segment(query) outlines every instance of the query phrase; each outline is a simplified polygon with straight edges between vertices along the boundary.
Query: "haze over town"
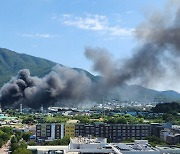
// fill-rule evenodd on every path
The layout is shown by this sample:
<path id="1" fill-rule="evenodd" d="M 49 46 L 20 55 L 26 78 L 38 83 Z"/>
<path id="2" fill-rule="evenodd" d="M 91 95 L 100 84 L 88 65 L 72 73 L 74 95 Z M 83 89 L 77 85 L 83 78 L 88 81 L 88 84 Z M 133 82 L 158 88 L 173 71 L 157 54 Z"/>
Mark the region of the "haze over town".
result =
<path id="1" fill-rule="evenodd" d="M 16 0 L 10 3 L 7 1 L 1 1 L 2 8 L 0 12 L 1 21 L 0 38 L 0 46 L 14 51 L 48 59 L 66 66 L 82 68 L 91 72 L 97 75 L 108 76 L 109 80 L 113 78 L 108 75 L 116 73 L 113 77 L 117 82 L 125 82 L 131 84 L 139 84 L 149 88 L 160 90 L 173 90 L 180 91 L 178 83 L 179 76 L 178 65 L 179 65 L 177 56 L 178 52 L 178 33 L 175 32 L 179 29 L 178 18 L 179 5 L 178 1 L 172 0 L 167 1 L 161 0 L 157 1 L 153 0 L 142 1 L 144 0 L 133 1 L 127 0 L 128 1 L 116 0 L 85 1 L 79 0 L 75 1 L 55 0 L 32 0 L 30 1 Z M 106 71 L 104 68 L 96 67 L 98 57 L 89 52 L 90 50 L 96 53 L 103 54 L 106 59 L 102 59 L 105 63 Z M 120 71 L 117 75 L 115 70 Z M 155 32 L 162 29 L 160 33 Z M 96 62 L 93 65 L 92 61 Z M 108 59 L 106 57 L 113 57 Z"/>

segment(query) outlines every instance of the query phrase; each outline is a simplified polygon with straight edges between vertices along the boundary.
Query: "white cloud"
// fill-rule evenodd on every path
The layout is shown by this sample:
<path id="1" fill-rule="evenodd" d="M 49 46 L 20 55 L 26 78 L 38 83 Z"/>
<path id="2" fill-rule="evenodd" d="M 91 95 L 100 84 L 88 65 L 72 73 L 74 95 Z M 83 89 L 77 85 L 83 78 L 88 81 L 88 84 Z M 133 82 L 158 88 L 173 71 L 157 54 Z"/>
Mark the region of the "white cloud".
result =
<path id="1" fill-rule="evenodd" d="M 42 34 L 44 33 L 36 33 L 32 34 L 34 33 L 29 34 L 27 33 L 23 33 L 25 34 L 21 34 L 21 36 L 26 37 L 40 38 L 51 38 L 59 36 L 57 35 L 53 35 L 46 33 Z"/>
<path id="2" fill-rule="evenodd" d="M 66 25 L 71 26 L 75 26 L 81 29 L 92 30 L 97 31 L 104 30 L 106 29 L 107 21 L 106 17 L 104 16 L 97 15 L 91 16 L 93 15 L 88 15 L 84 18 L 80 17 L 76 17 L 69 15 L 65 14 L 67 15 L 63 15 L 64 19 L 63 23 Z"/>
<path id="3" fill-rule="evenodd" d="M 134 28 L 129 29 L 125 28 L 117 27 L 110 27 L 109 30 L 111 34 L 111 35 L 118 36 L 122 35 L 123 36 L 132 36 L 135 30 Z"/>
<path id="4" fill-rule="evenodd" d="M 91 15 L 89 14 L 84 17 L 75 16 L 68 14 L 64 14 L 63 17 L 62 23 L 68 26 L 73 26 L 78 28 L 81 29 L 96 31 L 102 31 L 110 35 L 115 36 L 132 36 L 134 31 L 134 29 L 132 28 L 127 28 L 121 27 L 118 25 L 110 25 L 110 23 L 107 17 L 102 15 Z M 59 17 L 55 16 L 51 19 L 59 19 L 57 18 Z M 119 23 L 119 19 L 118 18 L 117 23 Z"/>

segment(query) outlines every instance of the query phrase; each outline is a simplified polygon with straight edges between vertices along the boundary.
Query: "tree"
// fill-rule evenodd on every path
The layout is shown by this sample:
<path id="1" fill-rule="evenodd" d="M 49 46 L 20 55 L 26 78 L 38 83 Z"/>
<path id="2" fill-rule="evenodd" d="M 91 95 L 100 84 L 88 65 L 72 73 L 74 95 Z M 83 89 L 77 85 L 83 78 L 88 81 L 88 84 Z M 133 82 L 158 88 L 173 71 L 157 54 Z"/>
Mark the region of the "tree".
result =
<path id="1" fill-rule="evenodd" d="M 61 139 L 60 145 L 68 145 L 70 141 L 70 138 L 69 137 L 65 137 Z"/>
<path id="2" fill-rule="evenodd" d="M 9 134 L 11 134 L 12 136 L 13 132 L 13 128 L 9 127 L 1 127 L 0 130 L 1 130 L 6 133 Z"/>
<path id="3" fill-rule="evenodd" d="M 155 147 L 157 145 L 165 145 L 166 144 L 165 141 L 164 141 L 161 139 L 155 136 L 151 136 L 147 137 L 144 139 L 148 140 L 148 141 L 151 145 Z"/>
<path id="4" fill-rule="evenodd" d="M 18 143 L 11 143 L 10 147 L 10 151 L 14 152 L 16 150 L 20 148 L 22 149 L 26 149 L 27 147 L 26 143 L 25 142 L 22 142 Z"/>
<path id="5" fill-rule="evenodd" d="M 17 143 L 11 143 L 10 150 L 10 151 L 14 151 L 19 148 L 19 144 Z"/>
<path id="6" fill-rule="evenodd" d="M 16 135 L 18 142 L 22 137 L 22 132 L 21 131 L 17 131 L 15 134 L 15 137 Z"/>
<path id="7" fill-rule="evenodd" d="M 14 150 L 12 154 L 31 154 L 33 153 L 29 150 L 25 148 L 19 148 L 15 150 L 15 152 Z"/>
<path id="8" fill-rule="evenodd" d="M 30 124 L 34 123 L 34 121 L 33 117 L 29 116 L 30 117 L 25 117 L 22 121 L 23 124 Z"/>
<path id="9" fill-rule="evenodd" d="M 164 121 L 165 120 L 167 122 L 169 122 L 173 120 L 173 116 L 172 115 L 167 113 L 168 114 L 164 114 L 162 117 Z"/>
<path id="10" fill-rule="evenodd" d="M 11 139 L 11 143 L 17 143 L 18 141 L 16 136 L 13 136 Z"/>
<path id="11" fill-rule="evenodd" d="M 10 137 L 10 134 L 6 133 L 1 130 L 0 131 L 0 138 L 1 140 L 6 142 Z"/>
<path id="12" fill-rule="evenodd" d="M 26 142 L 29 141 L 31 134 L 32 133 L 26 132 L 25 133 L 24 132 L 22 136 L 23 140 L 25 140 Z"/>
<path id="13" fill-rule="evenodd" d="M 31 141 L 27 144 L 30 146 L 36 146 L 36 142 L 32 141 Z"/>
<path id="14" fill-rule="evenodd" d="M 3 145 L 3 141 L 0 140 L 0 149 Z"/>
<path id="15" fill-rule="evenodd" d="M 158 113 L 167 113 L 168 112 L 169 113 L 173 111 L 174 113 L 174 111 L 179 112 L 180 112 L 180 103 L 173 102 L 171 103 L 164 103 L 158 104 L 153 108 L 152 109 L 153 112 Z"/>
<path id="16" fill-rule="evenodd" d="M 64 137 L 64 138 L 57 140 L 45 142 L 45 145 L 68 145 L 70 141 L 70 138 L 68 137 Z"/>

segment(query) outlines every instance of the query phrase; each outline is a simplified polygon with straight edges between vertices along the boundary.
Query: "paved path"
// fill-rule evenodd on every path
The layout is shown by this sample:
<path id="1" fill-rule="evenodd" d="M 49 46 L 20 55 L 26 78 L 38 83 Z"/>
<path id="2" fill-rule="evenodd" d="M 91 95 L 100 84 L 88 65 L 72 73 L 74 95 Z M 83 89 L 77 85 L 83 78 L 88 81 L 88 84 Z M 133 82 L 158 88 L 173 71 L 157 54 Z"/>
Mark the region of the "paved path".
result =
<path id="1" fill-rule="evenodd" d="M 5 143 L 1 149 L 0 147 L 0 154 L 8 154 L 9 149 L 10 145 L 10 140 L 8 140 L 6 144 Z"/>

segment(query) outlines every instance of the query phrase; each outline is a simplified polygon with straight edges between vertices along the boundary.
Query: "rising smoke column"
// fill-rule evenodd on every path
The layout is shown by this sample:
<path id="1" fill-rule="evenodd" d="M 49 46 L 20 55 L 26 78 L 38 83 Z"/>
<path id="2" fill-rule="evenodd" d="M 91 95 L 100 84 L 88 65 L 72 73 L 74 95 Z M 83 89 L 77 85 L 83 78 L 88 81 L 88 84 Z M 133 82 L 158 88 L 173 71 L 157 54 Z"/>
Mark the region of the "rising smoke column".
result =
<path id="1" fill-rule="evenodd" d="M 141 44 L 138 48 L 134 53 L 131 58 L 125 60 L 115 61 L 106 50 L 97 48 L 94 49 L 90 48 L 86 48 L 85 54 L 87 58 L 93 61 L 93 67 L 94 71 L 99 72 L 105 79 L 104 85 L 107 87 L 115 87 L 127 82 L 134 80 L 146 86 L 153 83 L 156 83 L 162 79 L 170 73 L 176 77 L 180 75 L 180 6 L 180 1 L 171 1 L 172 3 L 176 2 L 176 6 L 166 7 L 163 12 L 157 11 L 152 14 L 140 25 L 136 28 L 135 35 L 137 39 L 141 41 Z"/>
<path id="2" fill-rule="evenodd" d="M 94 49 L 88 47 L 85 51 L 85 56 L 93 62 L 93 69 L 104 77 L 98 83 L 92 83 L 91 79 L 83 72 L 79 72 L 69 68 L 57 65 L 52 70 L 49 74 L 42 78 L 34 77 L 30 76 L 30 72 L 26 69 L 19 71 L 18 75 L 10 80 L 10 81 L 1 88 L 0 93 L 0 100 L 3 106 L 8 105 L 12 106 L 21 103 L 30 107 L 40 107 L 41 105 L 48 106 L 52 105 L 56 102 L 64 100 L 77 102 L 89 99 L 91 100 L 97 97 L 107 93 L 112 89 L 125 83 L 134 80 L 144 85 L 146 85 L 158 82 L 170 73 L 178 78 L 180 74 L 180 14 L 179 1 L 175 1 L 177 6 L 171 8 L 167 7 L 163 12 L 156 12 L 146 19 L 142 24 L 138 26 L 135 32 L 136 37 L 141 41 L 141 44 L 134 53 L 131 58 L 124 60 L 114 60 L 106 50 L 98 48 Z"/>

